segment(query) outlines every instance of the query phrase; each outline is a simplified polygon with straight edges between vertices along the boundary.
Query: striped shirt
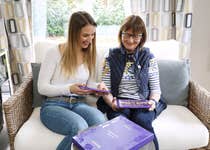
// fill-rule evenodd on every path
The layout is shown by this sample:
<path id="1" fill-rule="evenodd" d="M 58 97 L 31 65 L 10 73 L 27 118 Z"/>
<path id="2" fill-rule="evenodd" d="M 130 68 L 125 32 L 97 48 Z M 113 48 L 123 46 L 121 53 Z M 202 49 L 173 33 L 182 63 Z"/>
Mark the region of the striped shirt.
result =
<path id="1" fill-rule="evenodd" d="M 127 61 L 119 87 L 119 92 L 118 97 L 128 98 L 135 99 L 144 99 L 144 96 L 139 93 L 139 91 L 135 77 L 134 72 L 134 62 L 128 61 Z M 151 58 L 149 64 L 149 72 L 148 70 L 149 84 L 150 94 L 155 93 L 161 94 L 159 93 L 161 93 L 159 81 L 159 71 L 157 62 L 156 58 Z M 110 76 L 111 78 L 110 71 L 110 67 L 108 61 L 105 61 L 102 73 L 102 81 L 105 83 L 109 90 L 111 90 L 111 81 Z"/>

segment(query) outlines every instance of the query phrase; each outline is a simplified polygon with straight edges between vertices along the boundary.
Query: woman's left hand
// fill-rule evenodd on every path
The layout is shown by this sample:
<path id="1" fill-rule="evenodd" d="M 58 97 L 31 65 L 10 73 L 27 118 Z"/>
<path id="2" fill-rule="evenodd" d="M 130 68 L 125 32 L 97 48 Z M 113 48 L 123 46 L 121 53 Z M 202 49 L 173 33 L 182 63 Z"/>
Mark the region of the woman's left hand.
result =
<path id="1" fill-rule="evenodd" d="M 150 100 L 147 102 L 151 105 L 149 109 L 147 110 L 152 111 L 156 108 L 156 104 L 154 100 Z"/>
<path id="2" fill-rule="evenodd" d="M 70 92 L 74 94 L 83 95 L 85 95 L 93 93 L 92 90 L 89 90 L 81 89 L 80 86 L 85 86 L 85 84 L 77 83 L 74 84 L 69 87 Z"/>
<path id="3" fill-rule="evenodd" d="M 106 83 L 102 82 L 98 84 L 97 89 L 102 90 L 108 91 L 108 89 L 105 84 Z M 95 95 L 98 96 L 102 96 L 107 95 L 110 93 L 102 92 L 96 92 Z"/>

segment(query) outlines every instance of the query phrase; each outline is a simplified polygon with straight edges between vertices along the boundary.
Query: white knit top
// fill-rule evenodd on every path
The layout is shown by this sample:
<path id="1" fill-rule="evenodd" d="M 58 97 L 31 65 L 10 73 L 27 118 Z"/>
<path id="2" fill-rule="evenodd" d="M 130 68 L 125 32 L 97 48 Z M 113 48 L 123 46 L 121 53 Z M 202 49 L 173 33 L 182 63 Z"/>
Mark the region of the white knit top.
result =
<path id="1" fill-rule="evenodd" d="M 47 52 L 44 60 L 42 63 L 38 79 L 38 90 L 40 94 L 50 97 L 65 95 L 70 95 L 69 86 L 76 83 L 87 83 L 87 82 L 89 78 L 89 72 L 87 67 L 83 64 L 78 67 L 76 71 L 76 75 L 68 78 L 64 76 L 61 72 L 61 68 L 60 63 L 61 57 L 58 46 L 57 46 L 55 47 L 54 47 Z"/>

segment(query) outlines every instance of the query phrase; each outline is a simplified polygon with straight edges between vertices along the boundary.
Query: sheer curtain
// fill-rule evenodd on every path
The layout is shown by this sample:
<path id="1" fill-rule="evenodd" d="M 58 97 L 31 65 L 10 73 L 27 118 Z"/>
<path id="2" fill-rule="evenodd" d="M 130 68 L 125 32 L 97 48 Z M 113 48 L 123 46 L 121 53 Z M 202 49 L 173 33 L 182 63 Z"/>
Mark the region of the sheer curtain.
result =
<path id="1" fill-rule="evenodd" d="M 180 52 L 181 58 L 185 58 L 189 56 L 189 52 L 191 44 L 191 39 L 192 17 L 192 0 L 131 0 L 130 2 L 131 10 L 132 14 L 136 14 L 141 16 L 145 22 L 147 28 L 148 36 L 148 40 L 154 41 L 165 40 L 173 39 L 179 41 L 180 43 Z"/>
<path id="2" fill-rule="evenodd" d="M 33 61 L 32 41 L 31 18 L 31 1 L 29 0 L 0 0 L 0 25 L 1 29 L 0 36 L 0 48 L 5 49 L 9 51 L 11 69 L 13 82 L 14 85 L 19 85 L 19 83 L 21 83 L 23 76 L 27 75 L 31 70 L 30 67 L 30 62 Z"/>

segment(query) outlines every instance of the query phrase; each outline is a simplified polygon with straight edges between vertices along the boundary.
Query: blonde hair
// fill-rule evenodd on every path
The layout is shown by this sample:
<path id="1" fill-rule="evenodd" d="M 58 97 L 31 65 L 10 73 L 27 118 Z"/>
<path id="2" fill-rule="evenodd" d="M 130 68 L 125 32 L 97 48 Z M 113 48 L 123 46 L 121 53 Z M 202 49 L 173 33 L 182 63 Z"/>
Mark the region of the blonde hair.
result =
<path id="1" fill-rule="evenodd" d="M 63 52 L 61 60 L 61 70 L 65 75 L 66 76 L 74 76 L 75 74 L 76 68 L 78 67 L 77 60 L 77 53 L 80 49 L 80 46 L 79 48 L 78 43 L 80 36 L 81 29 L 87 25 L 92 25 L 96 27 L 97 25 L 93 18 L 86 12 L 82 11 L 78 11 L 78 12 L 72 14 L 69 25 L 68 38 L 66 43 L 62 46 Z M 84 60 L 84 64 L 87 65 L 90 75 L 91 76 L 95 76 L 96 55 L 96 35 L 95 35 L 92 41 L 92 44 L 89 45 L 84 52 L 85 53 Z"/>

